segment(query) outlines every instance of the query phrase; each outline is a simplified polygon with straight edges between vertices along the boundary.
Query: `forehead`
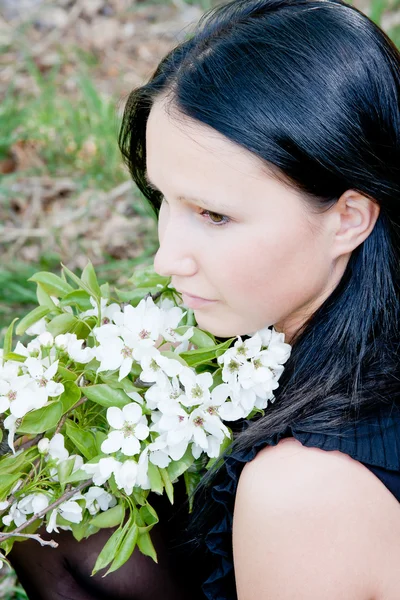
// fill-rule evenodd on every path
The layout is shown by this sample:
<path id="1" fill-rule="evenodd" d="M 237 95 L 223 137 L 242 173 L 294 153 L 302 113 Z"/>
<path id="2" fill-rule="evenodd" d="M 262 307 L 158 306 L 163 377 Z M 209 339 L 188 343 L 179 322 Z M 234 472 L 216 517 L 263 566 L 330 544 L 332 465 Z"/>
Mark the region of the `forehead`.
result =
<path id="1" fill-rule="evenodd" d="M 195 184 L 220 183 L 232 188 L 245 180 L 262 180 L 265 176 L 265 166 L 263 174 L 263 164 L 260 159 L 245 149 L 232 142 L 214 129 L 187 117 L 162 101 L 158 100 L 153 105 L 147 122 L 146 143 L 147 172 L 148 176 L 155 184 L 173 181 L 182 182 L 189 180 Z"/>

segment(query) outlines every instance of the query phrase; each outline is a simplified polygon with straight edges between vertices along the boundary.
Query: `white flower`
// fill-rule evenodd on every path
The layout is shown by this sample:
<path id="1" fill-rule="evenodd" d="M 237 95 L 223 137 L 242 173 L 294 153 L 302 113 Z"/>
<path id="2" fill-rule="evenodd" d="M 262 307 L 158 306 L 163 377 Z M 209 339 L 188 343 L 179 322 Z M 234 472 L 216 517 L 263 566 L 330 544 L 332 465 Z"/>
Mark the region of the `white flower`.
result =
<path id="1" fill-rule="evenodd" d="M 133 460 L 128 460 L 123 463 L 119 463 L 119 465 L 116 469 L 114 473 L 115 479 L 118 489 L 123 489 L 127 495 L 131 495 L 134 487 L 135 487 L 138 473 L 138 464 Z"/>
<path id="2" fill-rule="evenodd" d="M 13 521 L 17 527 L 23 524 L 27 520 L 26 515 L 19 510 L 17 506 L 17 501 L 11 507 L 9 513 L 2 518 L 3 524 L 7 526 L 11 525 Z"/>
<path id="3" fill-rule="evenodd" d="M 48 453 L 51 458 L 57 463 L 64 460 L 68 459 L 69 454 L 65 447 L 64 442 L 64 436 L 60 433 L 56 433 L 53 437 L 49 442 Z"/>
<path id="4" fill-rule="evenodd" d="M 163 356 L 158 350 L 154 349 L 140 360 L 140 362 L 142 369 L 140 376 L 141 381 L 150 383 L 155 382 L 165 382 L 165 374 L 169 377 L 175 377 L 181 373 L 183 369 L 185 369 L 184 365 L 177 360 Z"/>
<path id="5" fill-rule="evenodd" d="M 22 498 L 11 506 L 9 514 L 3 517 L 3 523 L 8 526 L 14 521 L 14 522 L 17 527 L 23 524 L 27 520 L 27 516 L 32 514 L 36 515 L 48 507 L 49 503 L 48 497 L 42 493 L 32 493 Z"/>
<path id="6" fill-rule="evenodd" d="M 45 437 L 38 441 L 38 450 L 40 454 L 47 454 L 49 449 L 50 443 L 50 439 Z"/>
<path id="7" fill-rule="evenodd" d="M 121 312 L 120 306 L 118 304 L 114 303 L 108 306 L 108 300 L 104 298 L 100 298 L 101 321 L 101 325 L 109 324 L 113 319 L 114 315 Z M 98 316 L 98 306 L 96 300 L 92 297 L 90 297 L 90 302 L 93 308 L 79 314 L 81 319 L 88 316 Z"/>
<path id="8" fill-rule="evenodd" d="M 28 515 L 33 514 L 37 514 L 48 507 L 49 503 L 49 499 L 45 494 L 41 493 L 34 493 L 26 496 L 19 500 L 18 504 L 18 508 L 23 514 Z"/>
<path id="9" fill-rule="evenodd" d="M 15 416 L 11 414 L 5 419 L 3 424 L 6 429 L 8 430 L 8 434 L 7 441 L 9 446 L 14 454 L 15 454 L 14 443 L 14 438 L 17 427 L 17 424 L 18 420 Z"/>
<path id="10" fill-rule="evenodd" d="M 21 366 L 20 362 L 14 361 L 6 361 L 3 365 L 3 351 L 1 348 L 0 361 L 0 380 L 5 380 L 10 382 L 11 381 L 18 377 Z"/>
<path id="11" fill-rule="evenodd" d="M 87 463 L 82 466 L 82 470 L 88 473 L 93 478 L 93 482 L 96 486 L 100 486 L 104 484 L 111 477 L 115 470 L 119 467 L 120 463 L 116 459 L 112 457 L 105 457 L 107 458 L 102 458 L 96 463 Z"/>
<path id="12" fill-rule="evenodd" d="M 124 330 L 127 330 L 135 336 L 138 348 L 142 345 L 154 345 L 160 334 L 163 324 L 164 316 L 163 312 L 155 304 L 151 297 L 141 300 L 135 308 L 130 305 L 126 306 L 123 312 L 117 313 L 113 316 L 114 323 Z"/>
<path id="13" fill-rule="evenodd" d="M 42 390 L 38 390 L 33 379 L 29 375 L 25 374 L 17 377 L 10 381 L 4 380 L 0 380 L 0 413 L 10 409 L 11 413 L 18 418 L 23 417 L 26 413 L 35 408 L 39 408 L 47 402 L 48 397 Z"/>
<path id="14" fill-rule="evenodd" d="M 41 333 L 38 338 L 39 345 L 47 349 L 52 348 L 54 344 L 54 339 L 51 333 L 46 331 L 42 333 Z"/>
<path id="15" fill-rule="evenodd" d="M 100 511 L 100 510 L 105 511 L 111 507 L 116 505 L 116 499 L 113 495 L 109 493 L 104 489 L 100 487 L 96 486 L 91 486 L 86 493 L 83 494 L 86 503 L 86 507 L 91 515 L 94 515 Z"/>
<path id="16" fill-rule="evenodd" d="M 3 511 L 9 507 L 10 503 L 8 500 L 4 500 L 6 501 L 0 501 L 0 511 Z"/>
<path id="17" fill-rule="evenodd" d="M 46 531 L 51 534 L 54 530 L 56 533 L 59 533 L 56 522 L 57 520 L 57 516 L 58 512 L 56 507 L 56 509 L 53 509 L 51 513 L 50 512 L 49 520 L 46 526 Z"/>
<path id="18" fill-rule="evenodd" d="M 186 311 L 184 311 L 180 308 L 175 306 L 171 308 L 163 308 L 162 313 L 163 318 L 160 330 L 160 335 L 166 340 L 170 342 L 181 342 L 190 339 L 193 335 L 193 327 L 190 327 L 185 334 L 178 334 L 175 330 L 184 316 L 186 315 Z"/>
<path id="19" fill-rule="evenodd" d="M 213 383 L 213 378 L 211 373 L 209 372 L 202 373 L 198 375 L 196 372 L 188 367 L 184 367 L 182 371 L 179 375 L 180 380 L 184 386 L 185 390 L 185 397 L 179 401 L 186 407 L 198 406 L 210 400 L 210 388 Z"/>
<path id="20" fill-rule="evenodd" d="M 146 490 L 151 488 L 150 482 L 148 474 L 148 446 L 142 453 L 139 458 L 138 463 L 138 468 L 136 480 L 136 485 L 140 487 L 141 489 Z"/>
<path id="21" fill-rule="evenodd" d="M 146 406 L 152 410 L 157 409 L 157 408 L 163 412 L 168 409 L 162 407 L 169 406 L 171 403 L 175 405 L 180 403 L 184 395 L 184 393 L 180 386 L 179 379 L 173 376 L 171 380 L 164 374 L 160 374 L 156 383 L 149 388 L 145 393 Z"/>
<path id="22" fill-rule="evenodd" d="M 198 408 L 191 413 L 189 418 L 193 428 L 193 440 L 196 447 L 200 448 L 211 458 L 218 457 L 220 449 L 220 446 L 225 437 L 230 437 L 229 431 L 219 418 L 215 415 Z"/>
<path id="23" fill-rule="evenodd" d="M 68 333 L 64 334 L 59 334 L 55 339 L 55 346 L 60 349 L 65 350 L 67 350 L 68 346 L 71 341 L 74 341 L 79 338 L 77 338 L 76 334 Z"/>
<path id="24" fill-rule="evenodd" d="M 148 446 L 149 455 L 149 459 L 151 463 L 161 468 L 166 468 L 171 461 L 169 454 L 169 450 L 166 435 L 159 436 L 159 437 Z"/>
<path id="25" fill-rule="evenodd" d="M 119 382 L 130 373 L 134 359 L 134 354 L 135 340 L 130 332 L 122 334 L 115 325 L 110 324 L 94 329 L 94 333 L 100 345 L 93 350 L 96 358 L 100 363 L 97 372 L 112 371 L 119 369 Z"/>
<path id="26" fill-rule="evenodd" d="M 258 332 L 262 341 L 262 346 L 269 350 L 274 357 L 277 364 L 281 364 L 285 363 L 288 359 L 290 355 L 291 351 L 291 346 L 283 341 L 285 337 L 284 333 L 279 333 L 274 329 L 266 328 Z"/>
<path id="27" fill-rule="evenodd" d="M 82 522 L 82 508 L 76 501 L 72 500 L 68 500 L 59 506 L 60 515 L 66 520 L 76 524 Z"/>
<path id="28" fill-rule="evenodd" d="M 40 360 L 32 357 L 30 357 L 24 363 L 27 367 L 30 375 L 35 380 L 37 385 L 40 390 L 44 390 L 49 397 L 56 397 L 63 393 L 64 389 L 63 384 L 53 381 L 53 377 L 56 375 L 58 368 L 58 359 L 47 368 L 46 369 Z"/>
<path id="29" fill-rule="evenodd" d="M 110 432 L 108 436 L 101 446 L 102 451 L 108 454 L 115 452 L 121 449 L 123 453 L 128 456 L 132 456 L 139 453 L 140 449 L 140 440 L 144 440 L 148 437 L 149 433 L 146 416 L 143 415 L 141 406 L 133 402 L 125 406 L 122 410 L 116 407 L 110 407 L 107 411 L 107 419 L 109 423 L 114 430 Z"/>
<path id="30" fill-rule="evenodd" d="M 42 318 L 27 329 L 26 332 L 29 336 L 39 335 L 46 332 L 46 329 L 47 323 L 45 319 L 46 318 Z"/>

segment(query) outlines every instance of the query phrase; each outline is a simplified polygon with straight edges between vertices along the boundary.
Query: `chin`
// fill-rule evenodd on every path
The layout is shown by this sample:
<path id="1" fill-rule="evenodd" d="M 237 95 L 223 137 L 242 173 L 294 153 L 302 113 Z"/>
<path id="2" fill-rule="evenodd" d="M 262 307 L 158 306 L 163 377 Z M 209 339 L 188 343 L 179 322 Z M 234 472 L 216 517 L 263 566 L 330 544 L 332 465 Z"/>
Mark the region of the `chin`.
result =
<path id="1" fill-rule="evenodd" d="M 203 330 L 210 333 L 215 336 L 221 338 L 230 338 L 239 336 L 248 335 L 249 329 L 242 326 L 237 326 L 233 323 L 225 322 L 223 320 L 209 317 L 202 315 L 200 311 L 194 311 L 198 327 Z"/>

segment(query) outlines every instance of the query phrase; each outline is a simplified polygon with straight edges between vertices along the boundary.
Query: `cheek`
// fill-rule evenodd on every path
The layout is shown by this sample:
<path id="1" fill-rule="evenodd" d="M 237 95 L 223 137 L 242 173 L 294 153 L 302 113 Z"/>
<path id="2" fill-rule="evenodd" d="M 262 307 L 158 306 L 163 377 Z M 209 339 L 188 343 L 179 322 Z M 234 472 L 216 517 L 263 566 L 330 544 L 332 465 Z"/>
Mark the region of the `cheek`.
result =
<path id="1" fill-rule="evenodd" d="M 221 271 L 220 282 L 222 295 L 234 311 L 248 318 L 253 315 L 259 319 L 264 318 L 271 324 L 310 300 L 319 292 L 327 275 L 327 262 L 323 248 L 307 226 L 290 230 L 287 226 L 282 232 L 261 232 L 246 239 L 242 239 L 232 252 Z"/>

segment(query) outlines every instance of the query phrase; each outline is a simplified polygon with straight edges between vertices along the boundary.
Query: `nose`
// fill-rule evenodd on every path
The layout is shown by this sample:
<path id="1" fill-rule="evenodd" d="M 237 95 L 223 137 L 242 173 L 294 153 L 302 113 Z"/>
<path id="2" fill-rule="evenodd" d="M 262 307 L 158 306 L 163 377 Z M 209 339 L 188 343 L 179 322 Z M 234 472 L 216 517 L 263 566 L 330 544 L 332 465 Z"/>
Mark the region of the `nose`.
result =
<path id="1" fill-rule="evenodd" d="M 174 223 L 170 217 L 167 224 L 159 222 L 159 241 L 160 245 L 154 260 L 154 269 L 160 276 L 170 277 L 174 276 L 189 277 L 193 275 L 197 272 L 197 264 L 192 252 L 193 244 L 190 239 L 190 232 L 184 227 L 182 222 L 177 220 Z"/>

